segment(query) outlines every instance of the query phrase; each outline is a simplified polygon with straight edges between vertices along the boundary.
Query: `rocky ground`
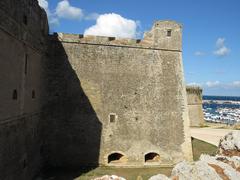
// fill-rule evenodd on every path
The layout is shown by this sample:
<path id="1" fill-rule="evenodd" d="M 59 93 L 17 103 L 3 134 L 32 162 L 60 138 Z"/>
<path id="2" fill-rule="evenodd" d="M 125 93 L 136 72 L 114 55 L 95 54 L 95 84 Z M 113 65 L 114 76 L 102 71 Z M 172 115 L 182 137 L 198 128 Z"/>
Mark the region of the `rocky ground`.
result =
<path id="1" fill-rule="evenodd" d="M 203 154 L 201 155 L 200 160 L 192 163 L 185 162 L 181 162 L 176 165 L 173 169 L 170 178 L 162 174 L 158 174 L 152 177 L 148 180 L 240 180 L 240 131 L 235 131 L 229 133 L 222 138 L 220 140 L 218 148 L 218 154 L 215 156 L 211 156 Z M 124 178 L 112 175 L 112 176 L 105 175 L 105 176 L 93 179 L 96 180 L 125 180 Z"/>

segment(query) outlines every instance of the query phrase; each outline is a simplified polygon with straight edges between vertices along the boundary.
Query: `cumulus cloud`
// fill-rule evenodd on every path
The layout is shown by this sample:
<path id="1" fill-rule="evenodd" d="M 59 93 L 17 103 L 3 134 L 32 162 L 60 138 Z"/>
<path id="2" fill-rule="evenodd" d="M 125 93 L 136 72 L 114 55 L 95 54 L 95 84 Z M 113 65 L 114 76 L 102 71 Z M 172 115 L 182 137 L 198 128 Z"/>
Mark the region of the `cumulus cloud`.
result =
<path id="1" fill-rule="evenodd" d="M 201 83 L 193 82 L 186 84 L 189 86 L 197 86 L 201 87 L 203 85 Z"/>
<path id="2" fill-rule="evenodd" d="M 75 20 L 85 20 L 87 21 L 92 20 L 96 20 L 96 24 L 92 26 L 85 30 L 84 34 L 87 35 L 92 35 L 111 36 L 127 38 L 135 38 L 139 36 L 139 32 L 137 30 L 138 27 L 140 27 L 140 22 L 125 18 L 120 15 L 114 13 L 106 14 L 99 15 L 98 13 L 88 13 L 81 9 L 82 8 L 72 6 L 68 0 L 62 0 L 58 2 L 56 8 L 52 9 L 49 9 L 49 5 L 48 0 L 38 0 L 40 6 L 45 9 L 46 13 L 47 13 L 49 22 L 50 28 L 51 29 L 59 25 L 60 25 L 60 20 L 62 19 Z"/>
<path id="3" fill-rule="evenodd" d="M 219 81 L 215 81 L 211 82 L 213 81 L 208 81 L 207 83 L 206 81 L 206 86 L 210 88 L 219 87 L 221 85 Z"/>
<path id="4" fill-rule="evenodd" d="M 195 56 L 204 56 L 206 53 L 199 51 L 197 51 L 193 54 L 195 54 Z"/>
<path id="5" fill-rule="evenodd" d="M 44 9 L 46 9 L 44 10 L 48 13 L 49 12 L 48 5 L 48 1 L 46 0 L 38 0 L 39 5 Z"/>
<path id="6" fill-rule="evenodd" d="M 49 9 L 49 5 L 47 0 L 38 0 L 38 2 L 40 6 L 41 7 L 45 10 L 47 14 L 50 27 L 51 28 L 55 27 L 55 26 L 59 25 L 59 21 L 57 17 L 56 17 L 54 13 L 52 13 Z"/>
<path id="7" fill-rule="evenodd" d="M 118 14 L 112 13 L 108 14 L 103 14 L 98 17 L 96 21 L 96 24 L 85 30 L 84 34 L 87 35 L 93 35 L 106 36 L 110 36 L 126 38 L 136 38 L 137 34 L 137 22 L 133 20 L 129 19 L 127 19 Z"/>
<path id="8" fill-rule="evenodd" d="M 225 39 L 223 38 L 218 38 L 216 42 L 216 46 L 217 50 L 215 51 L 214 52 L 215 55 L 221 57 L 228 55 L 230 51 L 230 49 L 225 46 Z"/>
<path id="9" fill-rule="evenodd" d="M 240 89 L 240 81 L 235 81 L 223 83 L 224 82 L 214 81 L 209 81 L 205 83 L 204 86 L 204 87 L 209 88 L 216 88 L 231 89 Z"/>
<path id="10" fill-rule="evenodd" d="M 232 86 L 236 88 L 240 88 L 240 81 L 234 81 L 232 84 Z"/>
<path id="11" fill-rule="evenodd" d="M 56 15 L 61 18 L 70 19 L 78 19 L 78 20 L 83 18 L 83 13 L 82 9 L 75 7 L 71 6 L 69 2 L 67 1 L 69 0 L 62 0 L 64 1 L 60 1 L 57 5 L 56 10 Z"/>
<path id="12" fill-rule="evenodd" d="M 96 20 L 100 15 L 97 13 L 89 13 L 91 14 L 87 14 L 84 18 L 86 20 Z"/>

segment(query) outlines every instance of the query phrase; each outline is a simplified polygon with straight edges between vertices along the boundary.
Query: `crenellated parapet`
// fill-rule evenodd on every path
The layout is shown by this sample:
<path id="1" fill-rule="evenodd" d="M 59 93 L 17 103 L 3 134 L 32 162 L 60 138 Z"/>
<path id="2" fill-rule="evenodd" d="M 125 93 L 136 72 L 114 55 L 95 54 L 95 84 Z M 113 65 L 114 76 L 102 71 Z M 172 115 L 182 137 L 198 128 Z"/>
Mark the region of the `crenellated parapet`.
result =
<path id="1" fill-rule="evenodd" d="M 180 24 L 179 24 L 174 21 L 156 21 L 150 31 L 145 33 L 143 39 L 118 38 L 116 37 L 97 36 L 77 34 L 57 33 L 55 33 L 49 38 L 54 39 L 63 42 L 68 43 L 91 44 L 95 45 L 118 46 L 137 48 L 141 48 L 161 50 L 172 51 L 180 51 L 182 50 L 181 37 L 182 39 L 181 30 L 182 28 Z"/>
<path id="2" fill-rule="evenodd" d="M 186 89 L 188 96 L 188 104 L 202 104 L 202 90 L 203 92 L 202 88 L 201 88 L 198 86 L 187 86 Z"/>

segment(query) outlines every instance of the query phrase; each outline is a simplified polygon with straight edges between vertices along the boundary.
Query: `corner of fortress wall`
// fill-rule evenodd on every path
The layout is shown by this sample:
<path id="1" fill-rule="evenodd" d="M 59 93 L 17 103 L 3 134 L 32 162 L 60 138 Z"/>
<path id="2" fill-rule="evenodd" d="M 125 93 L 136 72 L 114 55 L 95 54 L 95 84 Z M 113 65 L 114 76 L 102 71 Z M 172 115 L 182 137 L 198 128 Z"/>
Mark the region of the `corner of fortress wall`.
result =
<path id="1" fill-rule="evenodd" d="M 47 45 L 48 27 L 47 16 L 44 10 L 40 8 L 36 0 L 0 0 L 0 81 L 0 99 L 1 103 L 0 108 L 0 179 L 16 179 L 25 180 L 32 179 L 39 171 L 43 164 L 42 150 L 44 145 L 42 124 L 45 120 L 43 117 L 43 111 L 42 107 L 47 101 L 45 87 L 46 82 L 44 77 L 45 71 L 45 53 Z"/>

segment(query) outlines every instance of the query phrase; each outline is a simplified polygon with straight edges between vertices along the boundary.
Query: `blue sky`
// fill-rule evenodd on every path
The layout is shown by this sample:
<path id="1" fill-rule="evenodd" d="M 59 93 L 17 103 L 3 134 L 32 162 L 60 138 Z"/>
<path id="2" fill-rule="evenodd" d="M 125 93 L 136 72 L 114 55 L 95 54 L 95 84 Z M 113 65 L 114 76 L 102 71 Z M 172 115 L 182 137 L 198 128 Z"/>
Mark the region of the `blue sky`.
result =
<path id="1" fill-rule="evenodd" d="M 165 0 L 88 0 L 39 0 L 41 6 L 45 8 L 48 13 L 51 29 L 51 31 L 84 34 L 90 34 L 111 35 L 136 38 L 142 37 L 144 31 L 148 31 L 152 26 L 155 20 L 163 20 L 168 19 L 177 21 L 183 24 L 183 60 L 184 64 L 185 80 L 187 84 L 199 85 L 203 87 L 205 95 L 217 95 L 240 96 L 240 0 L 173 0 L 169 1 Z M 120 23 L 124 21 L 125 26 Z M 108 25 L 113 23 L 113 26 Z"/>

